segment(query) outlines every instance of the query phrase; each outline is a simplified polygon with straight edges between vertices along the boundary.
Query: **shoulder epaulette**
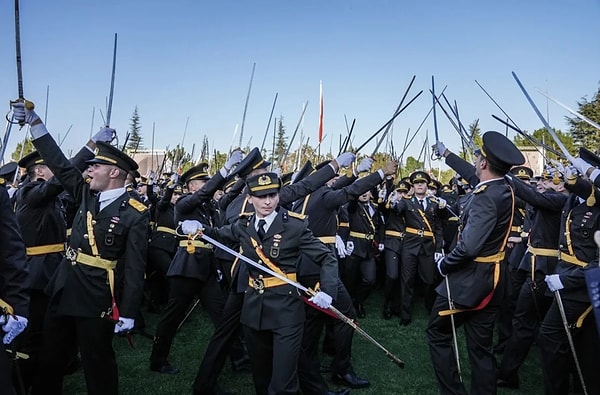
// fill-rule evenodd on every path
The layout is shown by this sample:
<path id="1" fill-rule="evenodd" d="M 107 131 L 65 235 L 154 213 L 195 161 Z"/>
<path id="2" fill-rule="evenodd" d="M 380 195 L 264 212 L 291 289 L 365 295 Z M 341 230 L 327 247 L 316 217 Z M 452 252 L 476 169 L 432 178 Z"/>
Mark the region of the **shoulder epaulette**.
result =
<path id="1" fill-rule="evenodd" d="M 288 211 L 288 215 L 291 217 L 296 218 L 301 220 L 305 220 L 307 216 L 306 215 L 297 213 L 292 211 Z"/>
<path id="2" fill-rule="evenodd" d="M 482 192 L 486 190 L 484 189 L 486 189 L 488 185 L 481 185 L 481 186 L 474 190 L 473 193 L 474 194 L 480 193 Z"/>
<path id="3" fill-rule="evenodd" d="M 135 199 L 131 198 L 128 201 L 129 205 L 136 209 L 137 211 L 142 212 L 146 210 L 147 208 L 147 206 Z"/>

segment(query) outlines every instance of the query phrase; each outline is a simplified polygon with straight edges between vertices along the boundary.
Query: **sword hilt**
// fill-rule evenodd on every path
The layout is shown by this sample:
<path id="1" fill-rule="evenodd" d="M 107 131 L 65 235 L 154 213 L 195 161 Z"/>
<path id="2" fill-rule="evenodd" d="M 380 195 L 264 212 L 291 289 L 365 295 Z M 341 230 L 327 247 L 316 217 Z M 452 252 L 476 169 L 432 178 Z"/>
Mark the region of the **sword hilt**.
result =
<path id="1" fill-rule="evenodd" d="M 22 128 L 25 124 L 26 123 L 22 121 L 20 122 L 14 122 L 12 121 L 12 117 L 9 117 L 10 112 L 11 114 L 13 104 L 18 103 L 24 103 L 27 110 L 34 110 L 35 106 L 34 103 L 23 98 L 19 98 L 13 101 L 10 101 L 11 110 L 7 113 L 6 118 L 7 121 L 12 124 L 19 124 Z"/>

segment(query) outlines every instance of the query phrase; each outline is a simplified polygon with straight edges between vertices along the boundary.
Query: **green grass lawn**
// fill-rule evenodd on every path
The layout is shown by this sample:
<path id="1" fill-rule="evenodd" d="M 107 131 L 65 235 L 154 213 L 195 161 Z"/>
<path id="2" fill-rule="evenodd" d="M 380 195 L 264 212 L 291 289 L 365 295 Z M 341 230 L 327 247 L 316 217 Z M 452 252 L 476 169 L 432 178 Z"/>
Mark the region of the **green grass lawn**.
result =
<path id="1" fill-rule="evenodd" d="M 385 347 L 405 362 L 407 367 L 401 369 L 387 358 L 383 352 L 358 335 L 354 336 L 353 357 L 352 363 L 357 374 L 370 380 L 371 385 L 368 389 L 352 390 L 353 394 L 367 395 L 396 394 L 437 394 L 437 383 L 432 370 L 424 332 L 428 317 L 420 299 L 416 300 L 413 322 L 409 327 L 399 327 L 397 317 L 385 321 L 381 316 L 382 296 L 381 291 L 375 291 L 365 305 L 367 317 L 361 320 L 361 327 Z M 114 345 L 117 353 L 121 393 L 126 395 L 167 394 L 192 394 L 191 386 L 207 342 L 213 329 L 207 315 L 199 306 L 177 335 L 171 352 L 170 363 L 181 370 L 178 375 L 163 375 L 149 371 L 149 358 L 152 341 L 139 335 L 135 337 L 136 349 L 132 350 L 124 338 L 115 338 Z M 520 370 L 521 387 L 519 391 L 499 389 L 499 394 L 543 394 L 543 388 L 538 348 L 534 346 L 529 357 Z M 228 362 L 219 380 L 222 387 L 241 395 L 254 394 L 251 373 L 233 373 Z M 65 394 L 86 394 L 82 370 L 65 379 Z M 461 350 L 461 364 L 467 387 L 470 379 L 469 367 L 463 333 L 459 330 L 459 346 Z M 145 313 L 148 333 L 152 333 L 158 318 L 156 314 Z M 332 389 L 341 389 L 327 378 Z M 326 364 L 330 361 L 325 356 L 321 363 Z"/>

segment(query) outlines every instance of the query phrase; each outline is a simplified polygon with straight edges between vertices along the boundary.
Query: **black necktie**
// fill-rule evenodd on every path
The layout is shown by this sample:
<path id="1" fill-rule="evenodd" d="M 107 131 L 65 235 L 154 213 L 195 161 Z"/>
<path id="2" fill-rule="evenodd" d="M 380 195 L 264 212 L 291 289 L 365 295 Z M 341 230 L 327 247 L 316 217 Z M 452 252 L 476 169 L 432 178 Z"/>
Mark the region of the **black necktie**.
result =
<path id="1" fill-rule="evenodd" d="M 422 210 L 425 211 L 424 201 L 420 199 L 418 200 L 419 202 L 419 204 Z"/>
<path id="2" fill-rule="evenodd" d="M 100 210 L 100 198 L 99 200 L 100 195 L 98 194 L 95 199 L 95 204 L 96 212 L 97 214 Z"/>
<path id="3" fill-rule="evenodd" d="M 265 234 L 264 225 L 266 225 L 266 221 L 264 219 L 260 219 L 258 222 L 258 228 L 257 232 L 261 240 L 262 240 L 265 238 Z"/>

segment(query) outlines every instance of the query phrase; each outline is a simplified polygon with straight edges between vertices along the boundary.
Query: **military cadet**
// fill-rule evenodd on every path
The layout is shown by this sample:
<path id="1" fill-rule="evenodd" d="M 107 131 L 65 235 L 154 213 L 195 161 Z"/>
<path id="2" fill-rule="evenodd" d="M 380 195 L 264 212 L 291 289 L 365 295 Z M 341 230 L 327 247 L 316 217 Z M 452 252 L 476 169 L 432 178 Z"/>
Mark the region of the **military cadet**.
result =
<path id="1" fill-rule="evenodd" d="M 33 394 L 62 394 L 62 376 L 70 343 L 78 341 L 88 394 L 118 394 L 118 376 L 115 356 L 112 344 L 113 334 L 127 331 L 133 328 L 143 294 L 143 280 L 146 256 L 148 216 L 145 206 L 131 200 L 124 187 L 127 172 L 137 168 L 137 164 L 120 150 L 104 142 L 97 142 L 98 152 L 94 159 L 88 161 L 89 185 L 83 178 L 81 172 L 66 159 L 40 119 L 34 111 L 26 109 L 23 103 L 16 103 L 12 106 L 16 120 L 29 124 L 33 142 L 46 164 L 65 188 L 80 204 L 73 225 L 73 229 L 66 255 L 47 286 L 50 299 L 45 325 L 45 337 L 41 356 L 39 380 L 34 384 Z"/>
<path id="2" fill-rule="evenodd" d="M 437 261 L 439 273 L 446 278 L 436 289 L 438 296 L 433 307 L 426 332 L 433 366 L 437 379 L 440 394 L 466 394 L 467 390 L 460 377 L 452 345 L 453 327 L 450 315 L 453 314 L 456 327 L 464 325 L 471 368 L 471 394 L 496 394 L 496 362 L 493 353 L 493 330 L 503 295 L 495 292 L 503 278 L 500 278 L 500 264 L 504 257 L 504 249 L 510 232 L 514 203 L 513 192 L 503 177 L 513 165 L 521 165 L 525 158 L 514 145 L 502 134 L 495 132 L 486 132 L 482 137 L 483 147 L 476 151 L 475 176 L 481 181 L 475 188 L 461 216 L 461 229 L 456 246 L 449 254 Z M 443 153 L 436 150 L 436 154 Z"/>
<path id="3" fill-rule="evenodd" d="M 321 291 L 309 299 L 323 309 L 331 306 L 332 296 L 337 294 L 337 264 L 335 256 L 331 250 L 316 239 L 301 216 L 279 207 L 280 180 L 275 173 L 265 173 L 247 178 L 249 199 L 255 210 L 255 214 L 248 218 L 243 218 L 234 224 L 217 229 L 207 228 L 203 231 L 209 236 L 239 242 L 245 255 L 294 282 L 296 281 L 297 264 L 301 253 L 308 256 L 321 267 Z M 256 394 L 297 394 L 299 389 L 297 369 L 305 317 L 302 295 L 295 287 L 254 267 L 248 267 L 250 277 L 244 299 L 241 317 L 252 365 Z M 195 234 L 201 226 L 199 222 L 187 221 L 182 224 L 183 231 L 188 234 Z"/>
<path id="4" fill-rule="evenodd" d="M 505 255 L 507 256 L 506 265 L 502 265 L 502 275 L 507 277 L 505 292 L 506 297 L 499 313 L 497 329 L 498 329 L 497 343 L 494 347 L 495 354 L 503 354 L 506 346 L 512 334 L 513 327 L 512 323 L 518 297 L 521 288 L 527 277 L 526 271 L 519 269 L 519 265 L 526 250 L 530 226 L 529 218 L 527 218 L 527 225 L 525 224 L 527 205 L 531 210 L 534 208 L 521 199 L 516 199 L 516 202 L 510 236 L 509 236 Z M 515 166 L 510 171 L 511 175 L 529 183 L 533 176 L 533 172 L 528 166 Z M 525 236 L 525 229 L 527 232 Z"/>
<path id="5" fill-rule="evenodd" d="M 29 181 L 22 185 L 14 195 L 15 214 L 23 235 L 30 271 L 31 285 L 29 321 L 28 329 L 19 340 L 19 349 L 30 357 L 18 361 L 25 390 L 29 389 L 38 370 L 38 359 L 43 337 L 43 324 L 49 298 L 43 291 L 63 258 L 67 233 L 67 214 L 63 198 L 65 191 L 59 181 L 54 178 L 52 172 L 38 152 L 34 151 L 21 159 L 18 165 L 26 170 Z M 90 147 L 94 147 L 97 140 L 104 138 L 112 138 L 113 129 L 103 128 L 99 133 L 92 137 L 87 146 L 83 147 L 71 161 L 80 171 L 87 167 L 86 160 L 94 158 Z M 72 349 L 72 355 L 76 355 L 76 349 Z"/>
<path id="6" fill-rule="evenodd" d="M 513 330 L 510 339 L 507 344 L 498 372 L 498 387 L 518 388 L 519 384 L 518 372 L 519 368 L 526 358 L 530 348 L 535 339 L 539 325 L 552 301 L 546 294 L 545 276 L 554 273 L 558 258 L 558 243 L 562 209 L 568 197 L 568 193 L 564 189 L 564 181 L 554 184 L 552 175 L 546 174 L 544 181 L 546 191 L 542 193 L 537 192 L 534 187 L 517 177 L 510 177 L 515 195 L 535 208 L 535 213 L 532 221 L 526 253 L 521 262 L 520 269 L 527 271 L 528 275 L 519 292 L 513 320 Z"/>
<path id="7" fill-rule="evenodd" d="M 358 318 L 364 318 L 366 314 L 364 307 L 364 303 L 374 287 L 376 279 L 376 267 L 375 256 L 384 250 L 383 237 L 384 230 L 382 217 L 378 209 L 372 202 L 372 193 L 369 189 L 348 203 L 348 209 L 350 230 L 347 243 L 351 245 L 351 252 L 347 255 L 343 272 L 343 281 L 351 296 Z"/>
<path id="8" fill-rule="evenodd" d="M 382 207 L 385 217 L 385 232 L 384 230 L 385 259 L 384 299 L 383 314 L 384 319 L 391 319 L 393 313 L 399 314 L 401 310 L 400 306 L 401 302 L 400 287 L 398 281 L 400 269 L 402 247 L 405 229 L 404 219 L 401 215 L 391 208 L 397 204 L 398 200 L 407 198 L 405 194 L 407 194 L 411 187 L 409 180 L 400 180 L 395 189 L 388 197 L 386 202 Z"/>
<path id="9" fill-rule="evenodd" d="M 415 171 L 409 176 L 414 192 L 412 199 L 399 199 L 393 209 L 404 218 L 405 226 L 405 233 L 402 251 L 400 272 L 401 290 L 401 312 L 400 325 L 407 326 L 412 322 L 412 306 L 415 283 L 417 275 L 425 287 L 424 291 L 425 307 L 430 311 L 435 295 L 434 288 L 439 280 L 436 272 L 434 255 L 442 253 L 443 241 L 443 233 L 442 220 L 446 215 L 443 205 L 446 203 L 439 204 L 428 196 L 428 185 L 431 181 L 430 175 L 423 171 Z"/>
<path id="10" fill-rule="evenodd" d="M 210 318 L 216 328 L 220 320 L 225 299 L 217 279 L 217 266 L 211 245 L 198 240 L 188 240 L 180 238 L 178 247 L 166 275 L 169 280 L 169 292 L 168 303 L 157 324 L 152 352 L 150 358 L 150 370 L 165 374 L 176 374 L 179 370 L 175 367 L 171 366 L 167 359 L 178 327 L 184 318 L 187 310 L 196 295 L 199 295 L 202 305 L 208 312 Z M 208 225 L 213 225 L 214 211 L 210 202 L 215 191 L 223 185 L 228 172 L 243 159 L 241 151 L 234 150 L 224 165 L 213 177 L 209 176 L 207 163 L 202 163 L 189 169 L 181 175 L 181 182 L 186 185 L 189 193 L 181 197 L 175 204 L 175 223 L 190 219 L 202 221 Z M 234 360 L 243 357 L 243 352 L 238 347 L 232 356 Z"/>
<path id="11" fill-rule="evenodd" d="M 166 273 L 178 247 L 178 241 L 175 230 L 177 226 L 175 222 L 175 203 L 183 193 L 182 187 L 178 182 L 179 177 L 177 173 L 173 173 L 162 197 L 156 204 L 154 212 L 155 220 L 155 226 L 153 229 L 148 247 L 148 263 L 146 271 L 150 290 L 150 304 L 149 308 L 157 312 L 158 306 L 163 305 L 167 302 L 168 294 L 168 283 L 166 279 Z"/>
<path id="12" fill-rule="evenodd" d="M 7 181 L 12 182 L 18 167 L 16 163 L 11 162 L 0 167 L 0 217 L 3 221 L 0 230 L 0 324 L 4 333 L 0 345 L 0 381 L 3 393 L 15 394 L 13 385 L 17 386 L 18 380 L 13 381 L 11 364 L 7 350 L 12 348 L 13 358 L 15 350 L 20 352 L 11 345 L 14 339 L 26 329 L 28 323 L 29 309 L 29 284 L 30 280 L 25 250 L 25 246 L 21 237 L 20 229 L 15 217 L 6 187 Z"/>
<path id="13" fill-rule="evenodd" d="M 391 161 L 384 168 L 362 178 L 352 177 L 355 181 L 341 188 L 335 178 L 302 199 L 298 199 L 292 207 L 295 212 L 308 216 L 308 225 L 313 234 L 335 253 L 337 222 L 337 211 L 341 205 L 360 196 L 364 191 L 368 191 L 385 179 L 385 177 L 397 171 L 397 164 Z M 326 315 L 307 306 L 305 327 L 299 368 L 300 384 L 303 394 L 327 394 L 327 387 L 319 373 L 318 346 Z M 354 388 L 366 388 L 370 383 L 354 373 L 350 361 L 353 331 L 349 326 L 336 319 L 333 323 L 334 341 L 334 356 L 331 367 L 332 377 L 335 383 Z M 303 255 L 300 261 L 298 271 L 298 281 L 308 287 L 314 287 L 319 281 L 319 268 L 307 257 Z M 345 315 L 352 318 L 356 316 L 350 296 L 343 283 L 339 282 L 337 286 L 337 296 L 334 306 Z M 373 163 L 372 158 L 364 158 L 355 169 L 356 174 L 369 171 Z M 296 177 L 294 182 L 300 182 L 309 173 L 316 171 L 309 160 Z M 328 161 L 316 166 L 320 170 Z"/>
<path id="14" fill-rule="evenodd" d="M 221 323 L 216 329 L 209 342 L 193 385 L 194 394 L 211 395 L 219 393 L 217 379 L 224 365 L 225 355 L 233 342 L 238 338 L 240 330 L 240 318 L 244 295 L 247 288 L 248 274 L 245 266 L 235 262 L 230 256 L 232 271 L 232 283 L 223 312 Z M 355 155 L 349 152 L 342 154 L 329 164 L 298 182 L 281 188 L 279 192 L 279 205 L 286 205 L 312 192 L 334 176 L 341 167 L 347 167 L 354 161 Z M 266 173 L 270 162 L 264 160 L 258 148 L 253 148 L 239 165 L 235 169 L 230 176 L 238 175 L 241 179 L 231 188 L 239 193 L 242 189 L 238 186 L 248 177 L 260 174 Z M 254 209 L 246 194 L 239 194 L 236 198 L 232 199 L 225 209 L 224 218 L 226 224 L 233 224 L 241 217 L 253 214 Z M 228 246 L 236 250 L 240 247 L 235 243 L 229 243 Z"/>

